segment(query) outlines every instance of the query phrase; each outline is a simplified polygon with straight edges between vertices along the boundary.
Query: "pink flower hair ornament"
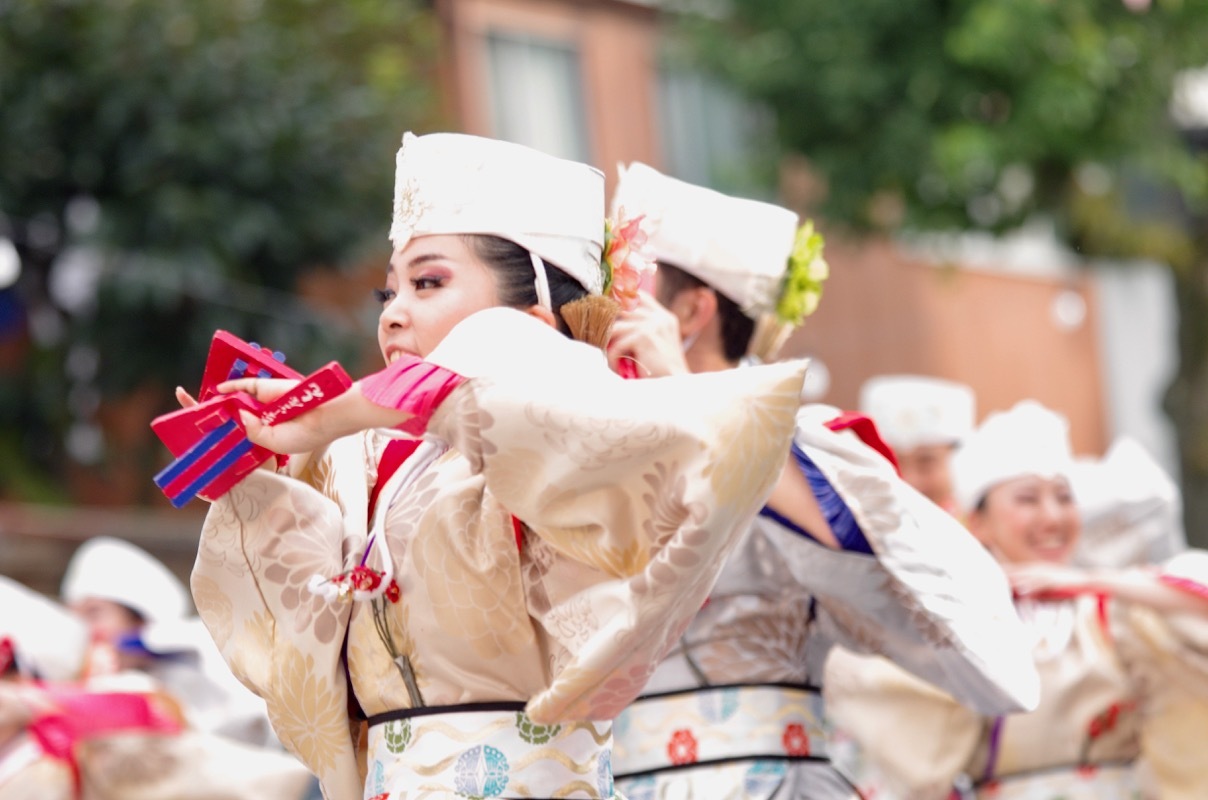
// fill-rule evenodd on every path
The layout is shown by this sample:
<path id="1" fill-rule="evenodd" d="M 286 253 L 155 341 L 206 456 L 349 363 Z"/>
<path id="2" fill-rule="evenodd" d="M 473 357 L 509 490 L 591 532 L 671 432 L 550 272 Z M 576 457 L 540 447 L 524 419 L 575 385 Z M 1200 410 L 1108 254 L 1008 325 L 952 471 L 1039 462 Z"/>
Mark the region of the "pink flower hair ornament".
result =
<path id="1" fill-rule="evenodd" d="M 634 310 L 638 301 L 638 292 L 653 273 L 656 267 L 655 260 L 646 252 L 647 236 L 641 225 L 645 215 L 626 220 L 624 209 L 620 208 L 615 219 L 606 217 L 602 264 L 604 275 L 604 294 L 612 298 L 625 310 Z"/>

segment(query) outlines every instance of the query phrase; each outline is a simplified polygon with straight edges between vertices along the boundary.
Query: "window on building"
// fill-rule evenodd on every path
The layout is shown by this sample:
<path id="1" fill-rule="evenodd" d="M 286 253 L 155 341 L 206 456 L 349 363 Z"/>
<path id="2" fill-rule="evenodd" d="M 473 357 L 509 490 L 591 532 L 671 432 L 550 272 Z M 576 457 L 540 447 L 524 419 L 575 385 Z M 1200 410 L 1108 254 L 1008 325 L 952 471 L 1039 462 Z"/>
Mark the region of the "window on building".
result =
<path id="1" fill-rule="evenodd" d="M 668 59 L 660 66 L 658 94 L 661 145 L 667 171 L 680 179 L 728 193 L 751 197 L 766 197 L 773 194 L 776 180 L 771 113 L 700 70 L 672 62 Z"/>
<path id="2" fill-rule="evenodd" d="M 487 37 L 491 114 L 495 137 L 531 147 L 556 156 L 583 162 L 591 161 L 579 52 L 574 44 L 508 32 L 491 31 Z"/>

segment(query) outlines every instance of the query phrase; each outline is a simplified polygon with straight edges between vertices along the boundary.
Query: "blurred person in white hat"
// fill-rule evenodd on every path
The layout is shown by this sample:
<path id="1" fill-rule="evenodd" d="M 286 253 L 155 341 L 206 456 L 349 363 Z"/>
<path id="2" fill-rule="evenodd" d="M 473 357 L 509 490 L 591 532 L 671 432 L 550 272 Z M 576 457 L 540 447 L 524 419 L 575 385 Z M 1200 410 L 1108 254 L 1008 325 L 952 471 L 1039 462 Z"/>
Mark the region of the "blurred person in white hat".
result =
<path id="1" fill-rule="evenodd" d="M 1077 458 L 1070 477 L 1073 491 L 1082 519 L 1083 533 L 1073 559 L 1074 563 L 1086 566 L 1130 566 L 1163 562 L 1187 548 L 1182 522 L 1182 497 L 1179 487 L 1154 458 L 1138 441 L 1128 436 L 1122 436 L 1114 440 L 1102 458 Z"/>
<path id="2" fill-rule="evenodd" d="M 953 492 L 951 469 L 952 456 L 961 442 L 973 431 L 975 419 L 975 395 L 971 388 L 963 384 L 929 376 L 902 374 L 874 376 L 861 385 L 858 408 L 874 420 L 882 437 L 894 452 L 903 479 L 950 514 L 959 516 Z M 872 763 L 860 752 L 858 745 L 844 730 L 836 729 L 834 733 L 836 763 L 866 796 L 890 797 L 894 795 Z M 840 663 L 859 658 L 845 652 L 836 658 Z M 903 673 L 902 681 L 911 678 Z"/>
<path id="3" fill-rule="evenodd" d="M 89 641 L 88 626 L 70 610 L 8 578 L 0 577 L 0 797 L 4 800 L 127 800 L 175 798 L 182 800 L 251 800 L 265 796 L 289 800 L 303 797 L 309 783 L 308 773 L 295 759 L 279 752 L 248 746 L 189 727 L 176 698 L 153 686 L 123 687 L 92 685 L 82 681 Z"/>
<path id="4" fill-rule="evenodd" d="M 192 603 L 185 585 L 160 561 L 130 541 L 101 535 L 85 541 L 72 555 L 60 586 L 60 598 L 87 624 L 92 638 L 84 675 L 95 689 L 162 690 L 176 699 L 191 727 L 256 745 L 278 746 L 266 716 L 264 704 L 232 675 L 198 617 L 192 613 Z"/>
<path id="5" fill-rule="evenodd" d="M 10 578 L 0 576 L 0 798 L 47 798 L 53 800 L 77 797 L 72 763 L 63 759 L 64 752 L 55 746 L 61 732 L 52 728 L 63 705 L 50 689 L 74 696 L 78 692 L 70 688 L 80 680 L 85 668 L 91 635 L 87 624 L 70 610 Z M 173 730 L 176 724 L 167 707 L 152 727 Z M 128 701 L 149 710 L 145 700 L 136 697 Z M 67 724 L 76 721 L 73 714 Z"/>
<path id="6" fill-rule="evenodd" d="M 831 726 L 823 703 L 822 667 L 835 644 L 887 655 L 988 713 L 1018 711 L 1034 702 L 1038 684 L 1005 579 L 997 567 L 951 516 L 902 481 L 868 417 L 814 404 L 801 409 L 789 438 L 791 455 L 775 490 L 726 563 L 713 593 L 618 723 L 614 756 L 619 784 L 628 797 L 853 798 L 857 790 L 831 765 Z M 609 353 L 618 367 L 631 359 L 648 378 L 686 372 L 744 375 L 743 359 L 768 360 L 817 303 L 825 273 L 821 237 L 787 208 L 723 194 L 668 177 L 641 163 L 623 168 L 612 205 L 648 223 L 647 251 L 658 260 L 653 286 L 617 324 Z M 742 448 L 721 455 L 715 469 L 743 469 Z"/>
<path id="7" fill-rule="evenodd" d="M 1088 569 L 1069 566 L 1081 532 L 1081 517 L 1070 484 L 1074 466 L 1066 418 L 1030 400 L 988 416 L 957 453 L 953 466 L 957 498 L 972 533 L 1004 566 L 1017 595 L 1016 608 L 1031 633 L 1035 663 L 1041 678 L 1041 704 L 1031 713 L 986 717 L 877 663 L 838 659 L 828 666 L 829 695 L 836 721 L 854 736 L 866 753 L 906 796 L 943 798 L 955 783 L 969 782 L 976 798 L 1060 797 L 1075 800 L 1110 797 L 1198 798 L 1208 796 L 1208 772 L 1201 757 L 1191 755 L 1185 736 L 1208 717 L 1208 554 L 1189 550 L 1154 568 Z"/>
<path id="8" fill-rule="evenodd" d="M 12 579 L 0 575 L 0 640 L 8 640 L 7 657 L 4 662 L 5 670 L 36 680 L 67 681 L 79 679 L 84 669 L 89 642 L 88 627 L 66 608 Z"/>
<path id="9" fill-rule="evenodd" d="M 131 650 L 123 650 L 120 646 L 126 638 L 136 638 L 144 626 L 152 622 L 174 622 L 184 619 L 192 610 L 187 588 L 164 564 L 141 548 L 125 540 L 101 535 L 88 540 L 78 547 L 69 562 L 60 586 L 60 598 L 87 623 L 94 643 L 111 648 L 113 664 L 96 666 L 110 671 L 135 665 L 139 657 Z"/>
<path id="10" fill-rule="evenodd" d="M 902 477 L 931 500 L 951 512 L 955 511 L 950 463 L 953 454 L 962 440 L 973 431 L 975 420 L 975 395 L 970 387 L 960 383 L 923 375 L 882 375 L 868 379 L 860 389 L 859 409 L 875 421 L 883 439 L 894 450 Z"/>
<path id="11" fill-rule="evenodd" d="M 377 335 L 386 367 L 293 421 L 266 428 L 248 418 L 249 438 L 291 458 L 282 470 L 259 469 L 213 503 L 203 529 L 191 586 L 197 607 L 235 673 L 265 699 L 281 740 L 319 776 L 327 797 L 476 796 L 613 798 L 610 723 L 632 698 L 706 595 L 729 548 L 772 487 L 783 463 L 804 374 L 803 363 L 770 364 L 743 375 L 686 376 L 660 381 L 621 381 L 602 353 L 616 309 L 631 301 L 644 266 L 635 247 L 641 232 L 628 220 L 604 221 L 604 177 L 598 170 L 511 143 L 460 134 L 405 135 L 396 162 L 395 205 Z M 239 379 L 221 387 L 270 401 L 292 385 L 287 382 Z M 721 453 L 744 453 L 742 470 L 713 471 Z"/>

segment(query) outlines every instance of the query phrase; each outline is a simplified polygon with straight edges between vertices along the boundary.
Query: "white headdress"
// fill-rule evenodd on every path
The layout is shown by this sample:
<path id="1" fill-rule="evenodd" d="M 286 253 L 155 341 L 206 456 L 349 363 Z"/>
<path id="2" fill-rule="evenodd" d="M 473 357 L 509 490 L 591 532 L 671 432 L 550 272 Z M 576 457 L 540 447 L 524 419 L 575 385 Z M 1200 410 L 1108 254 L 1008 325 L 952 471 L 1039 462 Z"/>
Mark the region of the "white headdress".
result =
<path id="1" fill-rule="evenodd" d="M 615 214 L 622 209 L 628 217 L 644 215 L 648 253 L 658 261 L 687 271 L 733 301 L 753 320 L 776 310 L 798 229 L 798 216 L 792 211 L 769 203 L 727 196 L 716 191 L 671 178 L 642 163 L 636 162 L 619 168 L 619 181 L 611 203 Z"/>
<path id="2" fill-rule="evenodd" d="M 1069 427 L 1066 418 L 1046 408 L 1034 400 L 1023 400 L 1007 411 L 991 414 L 954 454 L 952 468 L 955 499 L 964 512 L 972 511 L 990 489 L 999 484 L 1015 478 L 1034 475 L 1045 478 L 1070 477 L 1074 464 L 1069 439 Z"/>
<path id="3" fill-rule="evenodd" d="M 8 578 L 0 576 L 0 638 L 11 638 L 14 647 L 18 669 L 27 674 L 54 681 L 68 681 L 78 678 L 83 667 L 89 641 L 88 629 L 80 619 L 55 602 Z"/>
<path id="4" fill-rule="evenodd" d="M 1077 564 L 1120 567 L 1165 561 L 1187 547 L 1182 522 L 1182 494 L 1177 485 L 1145 447 L 1129 436 L 1122 436 L 1114 441 L 1102 458 L 1081 458 L 1076 460 L 1071 483 L 1083 522 L 1083 532 L 1075 558 Z"/>
<path id="5" fill-rule="evenodd" d="M 61 585 L 60 593 L 64 602 L 73 603 L 91 597 L 112 601 L 132 609 L 152 623 L 182 619 L 188 614 L 191 606 L 188 592 L 182 583 L 166 566 L 142 549 L 124 540 L 103 536 L 90 539 L 78 548 L 70 561 Z"/>
<path id="6" fill-rule="evenodd" d="M 408 131 L 397 154 L 395 195 L 390 240 L 397 250 L 415 237 L 438 234 L 487 234 L 514 241 L 535 256 L 539 297 L 548 307 L 548 286 L 540 259 L 561 268 L 593 294 L 601 294 L 605 278 L 601 265 L 604 230 L 604 175 L 598 169 L 509 142 L 455 133 L 438 133 L 416 136 Z"/>
<path id="7" fill-rule="evenodd" d="M 884 440 L 893 448 L 906 450 L 926 445 L 958 444 L 973 431 L 975 420 L 975 398 L 973 390 L 966 385 L 933 377 L 910 375 L 884 375 L 868 379 L 860 389 L 859 409 L 874 420 Z"/>

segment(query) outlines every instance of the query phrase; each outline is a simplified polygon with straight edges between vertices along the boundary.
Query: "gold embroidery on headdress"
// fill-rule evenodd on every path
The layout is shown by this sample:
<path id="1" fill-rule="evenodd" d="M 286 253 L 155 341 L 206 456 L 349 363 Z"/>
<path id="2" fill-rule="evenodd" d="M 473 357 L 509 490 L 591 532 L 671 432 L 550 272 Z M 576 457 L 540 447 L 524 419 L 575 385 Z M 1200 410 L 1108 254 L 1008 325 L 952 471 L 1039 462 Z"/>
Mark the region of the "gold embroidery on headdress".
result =
<path id="1" fill-rule="evenodd" d="M 393 211 L 394 217 L 391 238 L 397 241 L 401 239 L 408 239 L 416 228 L 426 212 L 431 209 L 431 204 L 424 199 L 418 182 L 414 176 L 408 176 L 397 189 L 395 198 Z"/>

